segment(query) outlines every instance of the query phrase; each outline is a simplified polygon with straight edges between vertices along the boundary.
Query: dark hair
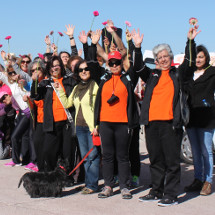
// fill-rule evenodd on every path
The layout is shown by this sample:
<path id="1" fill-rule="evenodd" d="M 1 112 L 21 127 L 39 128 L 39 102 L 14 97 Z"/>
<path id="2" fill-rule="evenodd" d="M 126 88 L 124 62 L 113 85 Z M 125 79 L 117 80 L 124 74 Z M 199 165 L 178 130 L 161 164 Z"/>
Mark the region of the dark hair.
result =
<path id="1" fill-rule="evenodd" d="M 4 72 L 5 70 L 4 66 L 1 64 L 0 65 L 0 72 Z"/>
<path id="2" fill-rule="evenodd" d="M 196 51 L 198 55 L 199 52 L 203 52 L 205 56 L 206 60 L 204 67 L 205 68 L 209 66 L 210 58 L 209 52 L 208 51 L 206 47 L 202 45 L 200 45 L 196 47 Z"/>
<path id="3" fill-rule="evenodd" d="M 81 64 L 86 63 L 87 65 L 87 61 L 83 59 L 78 62 L 77 63 L 75 66 L 74 70 L 74 74 L 75 78 L 79 81 L 81 81 L 79 74 L 79 68 Z"/>
<path id="4" fill-rule="evenodd" d="M 71 72 L 72 70 L 71 69 L 71 65 L 72 61 L 76 60 L 80 61 L 84 59 L 77 55 L 74 56 L 70 56 L 70 57 L 67 63 L 67 67 Z"/>
<path id="5" fill-rule="evenodd" d="M 24 58 L 28 58 L 30 62 L 32 61 L 30 57 L 31 56 L 25 55 L 21 55 L 21 56 L 18 60 L 17 62 L 20 68 L 21 63 L 23 59 Z"/>
<path id="6" fill-rule="evenodd" d="M 46 66 L 47 76 L 50 77 L 51 77 L 50 71 L 53 65 L 53 62 L 56 60 L 58 60 L 60 64 L 61 72 L 61 76 L 63 77 L 66 73 L 63 63 L 60 57 L 58 56 L 52 56 L 52 58 L 48 62 Z"/>
<path id="7" fill-rule="evenodd" d="M 46 53 L 42 56 L 45 56 L 43 57 L 48 59 L 47 60 L 46 62 L 45 61 L 44 59 L 44 63 L 45 62 L 46 64 L 49 60 L 50 62 L 50 60 L 52 57 L 53 53 Z"/>
<path id="8" fill-rule="evenodd" d="M 61 55 L 65 53 L 70 57 L 70 54 L 66 51 L 61 51 L 59 54 L 60 59 L 61 57 Z"/>

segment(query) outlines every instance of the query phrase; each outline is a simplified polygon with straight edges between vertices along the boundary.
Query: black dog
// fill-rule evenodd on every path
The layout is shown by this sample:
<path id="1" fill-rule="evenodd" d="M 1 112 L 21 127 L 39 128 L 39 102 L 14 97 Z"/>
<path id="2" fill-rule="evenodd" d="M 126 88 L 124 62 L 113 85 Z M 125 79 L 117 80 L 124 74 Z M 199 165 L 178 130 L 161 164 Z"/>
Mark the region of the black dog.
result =
<path id="1" fill-rule="evenodd" d="M 66 186 L 68 183 L 68 177 L 67 175 L 69 167 L 68 162 L 58 162 L 58 166 L 54 171 L 46 172 L 31 172 L 25 173 L 22 177 L 19 182 L 18 187 L 19 188 L 23 180 L 23 185 L 27 192 L 30 196 L 31 198 L 48 197 L 59 197 L 62 195 L 62 191 Z"/>

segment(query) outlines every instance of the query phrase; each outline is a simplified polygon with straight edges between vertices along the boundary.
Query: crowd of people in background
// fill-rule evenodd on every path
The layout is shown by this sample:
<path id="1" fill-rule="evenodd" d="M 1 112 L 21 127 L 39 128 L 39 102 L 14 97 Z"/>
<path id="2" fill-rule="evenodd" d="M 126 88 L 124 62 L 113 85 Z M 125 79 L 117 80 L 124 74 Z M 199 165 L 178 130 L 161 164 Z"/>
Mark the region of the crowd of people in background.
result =
<path id="1" fill-rule="evenodd" d="M 71 54 L 65 51 L 58 52 L 57 44 L 52 44 L 49 36 L 45 36 L 46 52 L 33 59 L 30 55 L 23 55 L 19 57 L 1 50 L 1 56 L 5 64 L 0 66 L 0 159 L 13 158 L 6 166 L 23 166 L 27 169 L 36 172 L 53 171 L 56 167 L 59 158 L 69 161 L 71 171 L 88 152 L 92 150 L 85 160 L 84 165 L 77 169 L 73 175 L 68 176 L 68 186 L 80 182 L 85 182 L 85 187 L 81 190 L 82 194 L 91 194 L 99 191 L 98 198 L 106 198 L 113 195 L 113 188 L 118 179 L 121 194 L 123 199 L 132 199 L 130 187 L 139 186 L 140 166 L 139 139 L 140 124 L 145 126 L 146 144 L 149 155 L 151 179 L 151 188 L 148 194 L 139 198 L 141 202 L 152 201 L 158 201 L 158 206 L 166 206 L 178 204 L 178 198 L 180 183 L 180 151 L 183 131 L 182 126 L 186 127 L 191 144 L 194 163 L 194 180 L 192 184 L 185 187 L 185 192 L 199 191 L 202 196 L 211 194 L 211 189 L 213 173 L 213 158 L 212 141 L 215 125 L 215 104 L 214 100 L 215 80 L 215 68 L 209 64 L 211 58 L 206 48 L 202 45 L 196 47 L 194 39 L 199 33 L 197 24 L 190 28 L 188 33 L 184 61 L 177 69 L 172 63 L 174 56 L 169 44 L 159 44 L 153 48 L 153 52 L 156 68 L 152 69 L 148 67 L 143 60 L 141 48 L 143 36 L 138 30 L 126 31 L 127 48 L 123 45 L 120 29 L 116 29 L 112 21 L 108 19 L 105 29 L 80 33 L 78 38 L 83 45 L 83 58 L 82 51 L 77 49 L 74 36 L 74 25 L 67 25 L 65 33 L 69 38 L 71 49 Z M 104 186 L 100 192 L 98 187 L 100 175 L 104 178 Z M 93 137 L 100 137 L 101 145 L 95 145 Z M 98 44 L 102 34 L 102 45 Z M 102 174 L 100 173 L 102 163 Z"/>

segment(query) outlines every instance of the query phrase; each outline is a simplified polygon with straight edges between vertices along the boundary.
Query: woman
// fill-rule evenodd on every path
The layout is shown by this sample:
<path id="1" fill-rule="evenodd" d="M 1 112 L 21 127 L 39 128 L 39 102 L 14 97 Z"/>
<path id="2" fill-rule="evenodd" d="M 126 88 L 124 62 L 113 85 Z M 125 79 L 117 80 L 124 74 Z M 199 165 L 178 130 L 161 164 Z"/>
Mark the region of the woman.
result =
<path id="1" fill-rule="evenodd" d="M 102 145 L 102 154 L 103 174 L 105 187 L 102 190 L 98 195 L 98 198 L 106 198 L 113 195 L 114 177 L 114 161 L 116 157 L 118 167 L 119 182 L 121 193 L 123 199 L 131 199 L 132 196 L 128 188 L 130 174 L 129 153 L 130 140 L 132 129 L 138 126 L 138 119 L 137 106 L 134 94 L 134 88 L 132 84 L 133 77 L 129 75 L 131 71 L 124 72 L 122 65 L 122 57 L 119 51 L 109 53 L 108 58 L 108 63 L 111 70 L 106 72 L 104 76 L 102 77 L 96 99 L 95 108 L 95 125 L 99 125 L 99 129 Z M 98 31 L 92 33 L 92 41 L 91 50 L 93 54 L 91 62 L 96 62 L 96 45 L 100 37 L 100 32 Z M 90 65 L 94 70 L 93 71 L 99 76 L 101 76 L 101 71 L 95 70 L 98 68 L 98 62 L 96 63 L 91 63 Z"/>
<path id="2" fill-rule="evenodd" d="M 68 117 L 74 114 L 74 108 L 68 114 L 67 112 L 61 103 L 58 96 L 55 91 L 54 84 L 57 80 L 66 92 L 67 96 L 70 95 L 71 91 L 77 82 L 65 75 L 65 70 L 61 59 L 57 56 L 53 56 L 48 63 L 46 68 L 47 74 L 47 79 L 42 80 L 36 88 L 35 85 L 37 85 L 36 81 L 33 81 L 31 89 L 31 98 L 34 98 L 36 100 L 43 100 L 44 103 L 43 108 L 44 115 L 43 120 L 43 131 L 45 135 L 43 147 L 44 161 L 46 164 L 45 168 L 49 171 L 51 171 L 55 169 L 57 162 L 59 156 L 69 160 L 72 169 L 74 165 L 74 161 L 76 150 L 76 146 L 72 142 L 72 135 L 74 132 L 73 124 L 68 121 Z"/>
<path id="3" fill-rule="evenodd" d="M 187 45 L 185 51 L 185 56 L 184 61 L 181 66 L 176 69 L 175 67 L 171 67 L 173 56 L 172 50 L 168 44 L 160 44 L 154 47 L 153 52 L 154 57 L 158 64 L 159 69 L 151 69 L 143 64 L 139 69 L 138 73 L 143 81 L 146 83 L 146 87 L 143 100 L 141 107 L 140 124 L 146 125 L 145 126 L 146 143 L 150 161 L 150 170 L 151 174 L 152 188 L 148 194 L 139 198 L 141 202 L 158 201 L 158 206 L 169 206 L 178 204 L 178 195 L 180 184 L 180 148 L 182 136 L 182 124 L 179 94 L 181 81 L 182 82 L 186 81 L 184 76 L 188 72 L 192 72 L 194 68 L 193 62 L 189 67 L 190 61 L 189 42 L 191 46 L 192 59 L 194 59 L 195 53 L 195 44 L 194 39 L 198 33 L 197 31 L 198 27 L 189 29 Z M 137 46 L 135 43 L 135 57 L 140 55 L 141 39 Z M 133 37 L 138 36 L 134 34 Z"/>
<path id="4" fill-rule="evenodd" d="M 94 113 L 94 105 L 97 92 L 99 86 L 91 79 L 90 74 L 90 70 L 85 60 L 80 60 L 77 64 L 75 68 L 75 72 L 79 77 L 80 82 L 78 84 L 73 90 L 71 94 L 68 98 L 65 93 L 61 86 L 56 82 L 56 88 L 60 90 L 60 97 L 63 104 L 66 109 L 74 105 L 76 112 L 75 120 L 76 128 L 76 134 L 78 138 L 79 146 L 82 159 L 86 155 L 89 150 L 93 147 L 92 134 L 97 135 L 99 134 L 95 128 L 93 121 Z M 99 152 L 99 148 L 95 146 L 93 150 L 86 159 L 84 163 L 85 171 L 85 181 L 86 187 L 82 190 L 82 194 L 90 194 L 95 192 L 98 190 L 99 168 L 100 156 Z"/>
<path id="5" fill-rule="evenodd" d="M 17 82 L 19 78 L 19 75 L 17 75 L 12 66 L 13 65 L 8 65 L 7 70 L 8 77 L 2 73 L 0 73 L 0 80 L 1 80 L 7 85 L 8 85 L 12 93 L 13 99 L 12 97 L 12 103 L 13 107 L 17 110 L 19 110 L 19 113 L 17 119 L 17 123 L 11 137 L 12 147 L 12 162 L 5 164 L 11 166 L 20 165 L 24 165 L 28 164 L 30 159 L 29 148 L 29 136 L 30 114 L 30 110 L 27 103 L 23 101 L 23 97 L 27 95 L 27 93 L 24 89 L 22 85 L 18 84 Z M 20 159 L 20 151 L 21 149 L 22 158 L 22 162 Z M 20 139 L 22 139 L 22 147 L 21 147 L 20 143 Z M 7 104 L 8 103 L 3 101 L 5 100 L 1 100 L 8 105 L 11 101 Z M 9 98 L 9 96 L 8 95 L 5 99 Z"/>
<path id="6" fill-rule="evenodd" d="M 207 195 L 211 194 L 211 190 L 213 175 L 213 157 L 212 140 L 214 132 L 215 124 L 215 104 L 214 100 L 215 82 L 215 67 L 209 66 L 210 57 L 208 51 L 204 46 L 200 45 L 201 46 L 197 46 L 196 67 L 193 77 L 189 82 L 188 87 L 189 99 L 188 99 L 190 110 L 190 120 L 187 129 L 188 134 L 192 149 L 193 160 L 194 166 L 194 181 L 189 186 L 185 187 L 185 191 L 200 191 L 200 195 Z"/>

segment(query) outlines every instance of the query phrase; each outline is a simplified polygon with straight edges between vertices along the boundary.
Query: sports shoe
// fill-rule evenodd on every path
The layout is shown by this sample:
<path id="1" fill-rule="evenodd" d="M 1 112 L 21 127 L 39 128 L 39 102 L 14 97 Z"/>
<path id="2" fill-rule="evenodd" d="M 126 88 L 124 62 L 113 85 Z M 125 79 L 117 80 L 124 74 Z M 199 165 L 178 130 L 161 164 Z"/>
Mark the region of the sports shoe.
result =
<path id="1" fill-rule="evenodd" d="M 95 191 L 89 188 L 85 187 L 83 188 L 81 193 L 85 195 L 88 194 L 96 193 L 95 192 Z"/>
<path id="2" fill-rule="evenodd" d="M 211 194 L 212 193 L 211 188 L 211 183 L 210 183 L 206 181 L 204 184 L 200 193 L 200 195 L 206 196 Z"/>
<path id="3" fill-rule="evenodd" d="M 131 199 L 132 198 L 132 194 L 130 192 L 127 188 L 123 188 L 121 191 L 122 199 Z"/>
<path id="4" fill-rule="evenodd" d="M 98 194 L 98 198 L 105 198 L 109 197 L 113 195 L 113 189 L 110 187 L 107 186 L 103 187 L 101 192 Z"/>
<path id="5" fill-rule="evenodd" d="M 160 200 L 161 198 L 153 194 L 150 193 L 144 196 L 140 197 L 139 196 L 139 201 L 144 202 L 151 202 Z"/>
<path id="6" fill-rule="evenodd" d="M 33 163 L 31 163 L 27 164 L 24 168 L 24 169 L 29 170 L 30 170 L 35 167 L 37 166 Z"/>
<path id="7" fill-rule="evenodd" d="M 130 186 L 135 188 L 139 186 L 139 177 L 135 175 L 133 177 L 132 175 L 132 179 L 130 185 Z"/>
<path id="8" fill-rule="evenodd" d="M 165 198 L 161 199 L 158 203 L 158 206 L 164 207 L 168 206 L 177 205 L 178 204 L 178 200 L 176 200 L 172 199 Z"/>
<path id="9" fill-rule="evenodd" d="M 33 168 L 29 169 L 33 172 L 38 172 L 39 171 L 37 166 L 35 164 L 35 167 L 31 167 Z"/>
<path id="10" fill-rule="evenodd" d="M 201 191 L 203 184 L 203 182 L 198 179 L 194 179 L 194 180 L 190 185 L 185 187 L 184 190 L 186 192 Z"/>
<path id="11" fill-rule="evenodd" d="M 6 166 L 13 166 L 11 167 L 17 166 L 21 166 L 21 163 L 17 163 L 17 164 L 12 161 L 8 163 L 3 164 Z"/>

